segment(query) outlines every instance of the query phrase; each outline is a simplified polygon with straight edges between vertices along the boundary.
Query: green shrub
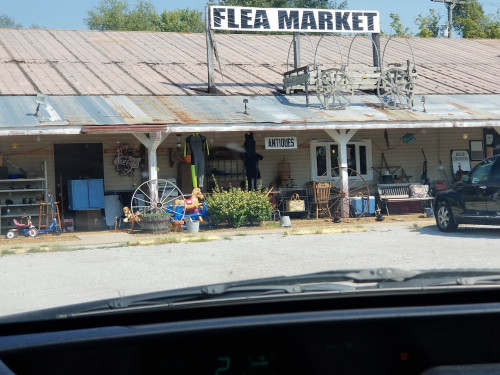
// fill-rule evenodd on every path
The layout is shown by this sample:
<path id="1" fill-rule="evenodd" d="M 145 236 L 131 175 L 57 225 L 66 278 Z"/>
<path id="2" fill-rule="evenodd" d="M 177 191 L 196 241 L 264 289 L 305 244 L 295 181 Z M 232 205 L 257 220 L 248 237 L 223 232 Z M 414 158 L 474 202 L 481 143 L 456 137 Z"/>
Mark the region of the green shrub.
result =
<path id="1" fill-rule="evenodd" d="M 217 224 L 226 223 L 236 228 L 247 223 L 259 223 L 269 218 L 272 211 L 272 206 L 265 193 L 258 191 L 254 191 L 244 190 L 240 188 L 231 187 L 227 190 L 222 190 L 217 185 L 212 194 L 206 197 L 207 205 L 207 210 L 209 213 L 211 221 Z"/>

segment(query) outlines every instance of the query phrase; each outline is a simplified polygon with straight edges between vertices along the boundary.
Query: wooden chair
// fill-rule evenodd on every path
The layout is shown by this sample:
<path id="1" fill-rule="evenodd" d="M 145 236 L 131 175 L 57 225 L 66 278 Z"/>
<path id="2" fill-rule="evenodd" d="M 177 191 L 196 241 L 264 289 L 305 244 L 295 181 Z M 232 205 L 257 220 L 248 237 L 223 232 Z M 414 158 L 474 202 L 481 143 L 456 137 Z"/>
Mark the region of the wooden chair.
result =
<path id="1" fill-rule="evenodd" d="M 332 217 L 329 207 L 329 200 L 331 189 L 331 182 L 323 182 L 325 183 L 317 182 L 310 182 L 309 185 L 310 195 L 313 197 L 309 203 L 309 211 L 308 216 L 310 217 L 313 208 L 315 205 L 316 219 L 318 219 L 320 215 L 325 216 Z"/>

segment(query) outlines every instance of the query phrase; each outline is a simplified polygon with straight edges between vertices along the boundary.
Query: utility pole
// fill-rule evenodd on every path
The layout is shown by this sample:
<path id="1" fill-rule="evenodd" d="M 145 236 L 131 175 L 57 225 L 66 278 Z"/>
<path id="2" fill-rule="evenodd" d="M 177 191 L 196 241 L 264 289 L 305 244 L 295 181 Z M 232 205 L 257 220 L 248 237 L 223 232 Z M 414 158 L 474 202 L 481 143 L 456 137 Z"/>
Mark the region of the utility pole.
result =
<path id="1" fill-rule="evenodd" d="M 452 38 L 452 12 L 456 5 L 460 5 L 465 4 L 468 2 L 465 0 L 432 0 L 430 1 L 446 3 L 445 4 L 448 10 L 448 38 Z"/>

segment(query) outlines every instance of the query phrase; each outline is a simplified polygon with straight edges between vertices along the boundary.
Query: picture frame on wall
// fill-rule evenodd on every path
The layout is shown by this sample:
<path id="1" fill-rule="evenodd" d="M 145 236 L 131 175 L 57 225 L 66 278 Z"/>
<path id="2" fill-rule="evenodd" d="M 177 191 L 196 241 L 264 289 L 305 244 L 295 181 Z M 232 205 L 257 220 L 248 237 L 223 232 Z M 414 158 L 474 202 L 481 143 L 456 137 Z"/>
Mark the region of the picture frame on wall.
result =
<path id="1" fill-rule="evenodd" d="M 484 159 L 484 152 L 483 141 L 481 140 L 471 140 L 470 143 L 470 157 L 472 161 L 479 161 Z"/>
<path id="2" fill-rule="evenodd" d="M 454 180 L 460 181 L 465 173 L 467 175 L 471 171 L 471 167 L 469 150 L 463 149 L 458 150 L 450 150 L 450 156 L 452 169 Z"/>

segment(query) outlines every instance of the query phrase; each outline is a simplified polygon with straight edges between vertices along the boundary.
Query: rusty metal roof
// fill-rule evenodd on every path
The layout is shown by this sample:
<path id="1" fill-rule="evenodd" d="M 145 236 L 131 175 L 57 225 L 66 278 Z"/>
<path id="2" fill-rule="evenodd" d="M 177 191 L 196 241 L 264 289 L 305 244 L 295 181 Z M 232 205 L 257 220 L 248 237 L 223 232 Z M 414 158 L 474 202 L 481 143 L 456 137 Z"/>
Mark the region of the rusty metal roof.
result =
<path id="1" fill-rule="evenodd" d="M 205 34 L 81 31 L 32 29 L 28 30 L 0 29 L 0 134 L 18 134 L 99 132 L 145 132 L 162 130 L 168 132 L 216 131 L 300 129 L 406 127 L 499 126 L 500 117 L 499 102 L 500 86 L 500 40 L 487 40 L 415 38 L 409 40 L 398 38 L 381 38 L 381 53 L 384 66 L 403 65 L 408 60 L 415 63 L 418 74 L 414 108 L 410 110 L 385 110 L 376 95 L 355 95 L 350 106 L 344 110 L 325 110 L 313 95 L 307 107 L 305 95 L 281 95 L 283 72 L 291 69 L 292 58 L 289 54 L 292 38 L 288 35 L 247 35 L 217 34 L 215 38 L 222 71 L 216 73 L 217 95 L 206 94 L 207 78 Z M 372 43 L 370 38 L 302 36 L 302 65 L 314 63 L 314 52 L 317 47 L 316 64 L 347 64 L 351 67 L 372 65 Z M 47 94 L 47 102 L 35 117 L 37 92 Z M 243 98 L 248 99 L 248 112 L 244 113 Z M 420 98 L 426 96 L 425 110 Z"/>
<path id="2" fill-rule="evenodd" d="M 140 132 L 163 131 L 167 132 L 277 130 L 342 129 L 373 129 L 394 126 L 405 128 L 483 126 L 500 126 L 500 109 L 497 95 L 432 95 L 426 96 L 425 108 L 418 95 L 414 108 L 410 110 L 391 110 L 383 107 L 375 95 L 355 96 L 352 104 L 344 110 L 325 110 L 316 97 L 310 97 L 309 107 L 304 96 L 286 96 L 282 95 L 238 97 L 204 96 L 168 96 L 154 97 L 132 96 L 57 96 L 47 97 L 46 104 L 41 106 L 36 117 L 36 96 L 0 96 L 0 135 L 13 134 L 77 134 L 81 132 Z M 248 98 L 246 114 L 243 98 Z"/>
<path id="3" fill-rule="evenodd" d="M 34 95 L 41 92 L 53 96 L 62 95 L 200 96 L 206 95 L 207 79 L 205 34 L 31 29 L 0 29 L 0 95 Z M 384 65 L 401 64 L 414 59 L 418 74 L 416 94 L 500 94 L 500 40 L 484 40 L 433 38 L 413 38 L 409 40 L 398 38 L 381 38 L 381 53 Z M 270 35 L 216 34 L 215 38 L 222 71 L 215 74 L 219 95 L 272 95 L 282 88 L 282 73 L 291 69 L 292 58 L 289 54 L 292 37 L 288 35 Z M 369 37 L 337 37 L 325 36 L 318 45 L 317 64 L 345 63 L 372 66 L 372 45 Z M 303 36 L 302 40 L 302 65 L 314 63 L 314 52 L 320 40 L 320 36 Z"/>

